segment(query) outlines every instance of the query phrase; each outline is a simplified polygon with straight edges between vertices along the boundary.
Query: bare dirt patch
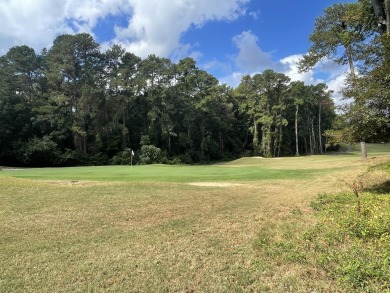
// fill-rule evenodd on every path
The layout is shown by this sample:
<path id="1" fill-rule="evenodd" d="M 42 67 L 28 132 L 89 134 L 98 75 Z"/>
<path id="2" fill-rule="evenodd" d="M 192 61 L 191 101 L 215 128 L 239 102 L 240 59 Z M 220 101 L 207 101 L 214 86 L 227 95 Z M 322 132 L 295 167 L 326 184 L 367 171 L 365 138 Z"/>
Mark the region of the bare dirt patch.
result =
<path id="1" fill-rule="evenodd" d="M 41 181 L 47 184 L 57 185 L 66 186 L 74 186 L 72 185 L 79 186 L 98 186 L 96 185 L 103 186 L 112 185 L 113 183 L 114 182 L 96 181 L 89 181 L 81 180 L 83 181 L 75 180 L 43 180 Z"/>
<path id="2" fill-rule="evenodd" d="M 192 182 L 187 184 L 194 186 L 209 187 L 224 187 L 245 186 L 246 184 L 235 183 L 223 182 Z"/>

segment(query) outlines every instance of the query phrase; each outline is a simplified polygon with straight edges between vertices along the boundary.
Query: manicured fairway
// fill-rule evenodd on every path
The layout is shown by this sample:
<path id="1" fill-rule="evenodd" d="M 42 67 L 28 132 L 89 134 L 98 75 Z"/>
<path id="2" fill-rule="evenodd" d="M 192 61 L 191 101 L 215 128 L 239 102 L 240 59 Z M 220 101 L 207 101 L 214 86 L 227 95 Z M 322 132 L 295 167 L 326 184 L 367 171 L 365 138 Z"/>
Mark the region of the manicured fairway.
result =
<path id="1" fill-rule="evenodd" d="M 336 159 L 330 156 L 316 157 L 307 158 L 288 158 L 274 159 L 252 158 L 245 158 L 229 163 L 215 165 L 197 166 L 177 166 L 166 165 L 128 166 L 105 166 L 83 167 L 51 168 L 4 169 L 1 175 L 22 178 L 49 180 L 82 180 L 105 181 L 121 181 L 142 182 L 146 181 L 175 182 L 216 181 L 250 181 L 280 179 L 296 179 L 312 177 L 324 172 L 332 172 L 340 170 L 346 167 L 344 164 L 339 164 L 341 157 Z M 334 161 L 334 165 L 327 163 Z"/>
<path id="2" fill-rule="evenodd" d="M 269 169 L 262 166 L 245 166 L 237 168 L 230 168 L 227 166 L 176 166 L 152 165 L 150 166 L 136 166 L 132 168 L 128 166 L 76 167 L 66 168 L 48 168 L 36 169 L 14 170 L 4 170 L 3 175 L 21 178 L 39 179 L 48 180 L 83 180 L 106 181 L 146 181 L 181 182 L 210 181 L 223 181 L 227 180 L 236 181 L 246 181 L 276 179 L 295 179 L 304 178 L 316 175 L 320 171 L 312 170 L 276 169 Z"/>
<path id="3" fill-rule="evenodd" d="M 325 173 L 336 172 L 344 170 L 354 163 L 360 161 L 359 150 L 346 154 L 339 153 L 320 156 L 298 157 L 264 159 L 266 158 L 243 158 L 232 162 L 213 165 L 191 166 L 150 165 L 144 166 L 107 166 L 85 167 L 51 168 L 30 168 L 24 169 L 4 168 L 0 176 L 8 176 L 22 178 L 49 180 L 71 180 L 116 181 L 145 182 L 145 181 L 162 182 L 185 182 L 208 181 L 250 181 L 280 179 L 290 180 L 307 178 L 319 175 Z M 386 144 L 378 144 L 374 145 L 368 145 L 369 157 L 389 155 L 390 149 L 390 145 Z"/>

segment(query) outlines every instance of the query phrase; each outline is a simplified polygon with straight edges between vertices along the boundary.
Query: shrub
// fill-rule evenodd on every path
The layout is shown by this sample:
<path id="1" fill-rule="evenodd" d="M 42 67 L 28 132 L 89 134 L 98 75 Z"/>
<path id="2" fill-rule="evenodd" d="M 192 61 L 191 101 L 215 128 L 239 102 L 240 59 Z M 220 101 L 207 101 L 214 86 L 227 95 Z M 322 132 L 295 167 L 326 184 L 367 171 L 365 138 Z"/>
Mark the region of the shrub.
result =
<path id="1" fill-rule="evenodd" d="M 109 160 L 107 155 L 99 152 L 99 153 L 88 154 L 84 156 L 81 156 L 79 160 L 80 164 L 90 166 L 99 166 L 108 164 Z"/>
<path id="2" fill-rule="evenodd" d="M 33 165 L 37 166 L 44 165 L 54 165 L 58 164 L 60 160 L 59 156 L 62 155 L 58 149 L 58 145 L 47 136 L 41 137 L 43 138 L 34 137 L 23 143 L 19 143 L 15 148 L 18 149 L 17 156 L 18 160 L 24 164 L 29 165 Z"/>
<path id="3" fill-rule="evenodd" d="M 111 158 L 110 163 L 112 165 L 130 165 L 131 163 L 132 150 L 128 148 L 126 148 L 126 149 L 120 152 L 116 155 Z M 135 162 L 133 157 L 133 159 L 133 165 Z"/>
<path id="4" fill-rule="evenodd" d="M 153 145 L 142 145 L 140 155 L 140 163 L 143 164 L 147 164 L 160 163 L 162 158 L 162 154 L 161 149 Z"/>

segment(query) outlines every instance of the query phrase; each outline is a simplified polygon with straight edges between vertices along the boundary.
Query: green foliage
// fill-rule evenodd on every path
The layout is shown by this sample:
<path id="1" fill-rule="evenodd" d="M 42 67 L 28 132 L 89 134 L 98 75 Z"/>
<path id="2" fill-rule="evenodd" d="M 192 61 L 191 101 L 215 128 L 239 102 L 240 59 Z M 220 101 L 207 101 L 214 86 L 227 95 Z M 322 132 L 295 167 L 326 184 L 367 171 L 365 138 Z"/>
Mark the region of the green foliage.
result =
<path id="1" fill-rule="evenodd" d="M 284 224 L 279 226 L 269 225 L 261 229 L 253 242 L 253 248 L 264 259 L 271 261 L 276 261 L 280 264 L 292 263 L 296 266 L 302 266 L 316 272 L 325 272 L 329 279 L 338 282 L 333 291 L 342 292 L 390 292 L 390 196 L 387 178 L 383 172 L 389 172 L 389 162 L 369 167 L 368 173 L 381 172 L 372 174 L 373 182 L 368 176 L 363 176 L 367 186 L 364 190 L 357 179 L 349 186 L 352 192 L 342 192 L 334 194 L 321 194 L 310 204 L 314 211 L 315 223 L 308 226 L 303 225 L 308 216 L 302 209 L 292 207 L 290 216 L 285 216 Z M 357 200 L 355 191 L 359 192 L 360 212 L 356 211 Z M 376 145 L 372 150 L 378 151 L 383 146 Z M 387 184 L 387 188 L 383 187 Z"/>
<path id="2" fill-rule="evenodd" d="M 139 154 L 141 164 L 147 164 L 160 163 L 162 159 L 162 153 L 161 149 L 153 145 L 144 145 L 141 147 L 140 156 Z"/>
<path id="3" fill-rule="evenodd" d="M 283 74 L 277 73 L 272 70 L 266 70 L 261 74 L 257 74 L 252 77 L 248 75 L 243 77 L 235 92 L 240 104 L 241 109 L 245 114 L 246 124 L 252 136 L 251 146 L 254 154 L 266 157 L 277 157 L 302 152 L 314 154 L 321 153 L 324 148 L 323 141 L 323 131 L 330 128 L 334 117 L 334 104 L 330 97 L 331 93 L 324 84 L 307 86 L 303 83 L 291 82 L 289 78 Z M 305 139 L 311 145 L 308 150 L 308 143 L 304 144 Z M 295 131 L 295 141 L 291 138 Z"/>
<path id="4" fill-rule="evenodd" d="M 352 193 L 344 192 L 336 194 L 321 194 L 311 204 L 317 218 L 317 225 L 298 230 L 295 225 L 302 225 L 302 219 L 306 216 L 301 212 L 293 209 L 289 218 L 281 227 L 268 226 L 260 231 L 253 242 L 253 247 L 263 258 L 285 264 L 290 263 L 312 268 L 316 271 L 324 271 L 332 279 L 337 281 L 341 289 L 347 292 L 390 292 L 390 195 L 365 192 L 361 194 L 362 210 L 359 217 L 356 212 L 356 199 Z"/>
<path id="5" fill-rule="evenodd" d="M 326 8 L 322 16 L 318 17 L 315 22 L 313 31 L 309 38 L 311 46 L 306 54 L 299 64 L 302 71 L 306 71 L 312 68 L 319 62 L 327 58 L 332 60 L 340 64 L 349 64 L 352 73 L 354 74 L 354 63 L 361 55 L 362 48 L 361 44 L 373 34 L 372 17 L 367 9 L 366 1 L 360 1 L 356 3 L 340 3 Z M 340 50 L 341 46 L 344 50 Z"/>
<path id="6" fill-rule="evenodd" d="M 107 165 L 109 163 L 109 159 L 107 155 L 105 153 L 97 152 L 99 153 L 86 154 L 88 155 L 80 156 L 78 153 L 78 161 L 80 165 L 84 165 L 99 166 Z"/>
<path id="7" fill-rule="evenodd" d="M 103 53 L 90 34 L 81 33 L 74 35 L 67 34 L 56 37 L 50 49 L 36 54 L 32 48 L 21 46 L 11 48 L 8 53 L 0 58 L 0 158 L 5 164 L 38 165 L 102 164 L 112 158 L 111 163 L 122 164 L 126 149 L 131 148 L 142 154 L 141 163 L 161 162 L 171 163 L 170 158 L 179 158 L 182 163 L 210 162 L 238 157 L 252 148 L 255 155 L 274 157 L 293 154 L 292 131 L 292 121 L 296 120 L 295 101 L 291 98 L 289 77 L 271 70 L 252 76 L 246 76 L 236 90 L 226 85 L 221 85 L 215 77 L 197 67 L 194 59 L 186 58 L 175 64 L 169 59 L 151 55 L 143 60 L 116 44 Z M 318 98 L 299 97 L 308 103 L 306 107 L 301 102 L 299 137 L 316 144 L 310 147 L 312 153 L 319 153 L 321 149 L 319 141 L 323 130 L 329 128 L 333 110 L 330 105 L 317 110 Z M 37 147 L 48 138 L 52 146 L 43 146 L 40 156 Z M 309 153 L 303 139 L 299 145 L 301 152 Z M 324 122 L 321 126 L 316 118 L 322 115 Z M 311 129 L 301 127 L 309 121 Z M 313 135 L 313 128 L 320 129 Z"/>
<path id="8" fill-rule="evenodd" d="M 343 91 L 344 96 L 353 100 L 351 104 L 343 107 L 343 115 L 341 116 L 345 123 L 345 127 L 334 129 L 337 131 L 328 131 L 326 135 L 329 139 L 331 144 L 342 142 L 350 143 L 355 142 L 383 142 L 389 140 L 389 119 L 388 110 L 389 102 L 387 98 L 388 94 L 388 78 L 389 48 L 388 35 L 385 31 L 386 21 L 378 14 L 378 10 L 386 10 L 383 1 L 375 1 L 361 0 L 354 3 L 344 3 L 336 4 L 325 9 L 323 15 L 316 19 L 313 32 L 310 36 L 311 47 L 299 64 L 302 71 L 306 71 L 312 68 L 321 60 L 330 59 L 340 64 L 349 64 L 350 74 Z M 359 66 L 359 75 L 356 74 L 355 66 Z M 384 35 L 380 39 L 377 30 Z M 362 150 L 362 158 L 366 157 L 364 150 Z M 373 5 L 376 16 L 374 18 Z"/>
<path id="9" fill-rule="evenodd" d="M 110 163 L 112 165 L 130 165 L 131 163 L 132 150 L 127 148 L 121 152 L 117 153 L 116 155 L 111 158 Z M 133 164 L 137 163 L 136 162 L 133 158 Z"/>
<path id="10" fill-rule="evenodd" d="M 321 221 L 316 228 L 306 234 L 316 245 L 312 245 L 313 253 L 317 253 L 318 264 L 330 274 L 357 291 L 372 292 L 387 292 L 390 288 L 390 194 L 381 194 L 367 193 L 361 193 L 362 209 L 360 216 L 356 214 L 354 194 L 348 193 L 342 193 L 334 195 L 322 195 L 312 203 L 313 207 L 317 211 Z"/>
<path id="11" fill-rule="evenodd" d="M 140 140 L 140 144 L 141 146 L 146 145 L 150 145 L 150 139 L 148 135 L 142 135 Z"/>
<path id="12" fill-rule="evenodd" d="M 42 139 L 35 137 L 30 139 L 25 143 L 20 143 L 17 147 L 16 145 L 18 159 L 22 162 L 27 165 L 38 165 L 57 164 L 61 162 L 60 157 L 59 159 L 60 153 L 57 144 L 51 140 L 48 136 L 44 136 Z"/>

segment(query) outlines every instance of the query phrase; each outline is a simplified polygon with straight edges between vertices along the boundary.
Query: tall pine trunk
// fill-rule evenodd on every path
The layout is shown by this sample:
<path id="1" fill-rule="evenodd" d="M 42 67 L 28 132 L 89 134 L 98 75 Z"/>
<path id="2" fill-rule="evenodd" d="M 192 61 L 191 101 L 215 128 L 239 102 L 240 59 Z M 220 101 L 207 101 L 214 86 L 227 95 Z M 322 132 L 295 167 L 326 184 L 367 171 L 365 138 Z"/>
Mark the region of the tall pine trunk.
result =
<path id="1" fill-rule="evenodd" d="M 282 142 L 283 134 L 283 126 L 282 121 L 283 123 L 282 119 L 283 120 L 282 116 L 280 114 L 280 124 L 279 128 L 280 127 L 279 133 L 278 150 L 277 157 L 280 157 L 281 151 Z"/>
<path id="2" fill-rule="evenodd" d="M 201 136 L 200 151 L 202 158 L 203 160 L 204 156 L 204 151 L 205 135 L 205 130 L 204 121 L 202 121 L 201 126 Z"/>
<path id="3" fill-rule="evenodd" d="M 319 102 L 319 106 L 318 123 L 318 136 L 319 146 L 319 150 L 321 155 L 323 154 L 322 145 L 322 141 L 321 124 L 321 102 Z"/>
<path id="4" fill-rule="evenodd" d="M 318 154 L 318 151 L 316 138 L 315 134 L 314 125 L 313 118 L 311 121 L 311 129 L 313 141 L 313 148 L 314 154 Z"/>
<path id="5" fill-rule="evenodd" d="M 295 143 L 296 151 L 295 155 L 298 156 L 299 156 L 299 152 L 298 135 L 298 116 L 299 106 L 297 103 L 296 107 L 295 116 Z"/>

